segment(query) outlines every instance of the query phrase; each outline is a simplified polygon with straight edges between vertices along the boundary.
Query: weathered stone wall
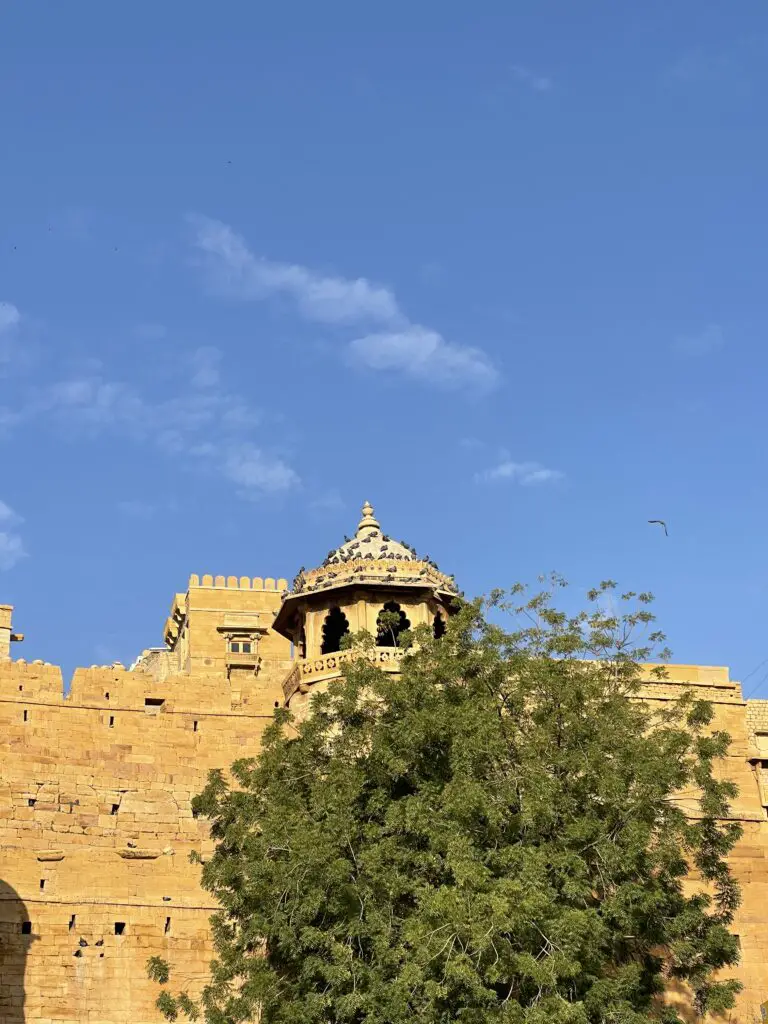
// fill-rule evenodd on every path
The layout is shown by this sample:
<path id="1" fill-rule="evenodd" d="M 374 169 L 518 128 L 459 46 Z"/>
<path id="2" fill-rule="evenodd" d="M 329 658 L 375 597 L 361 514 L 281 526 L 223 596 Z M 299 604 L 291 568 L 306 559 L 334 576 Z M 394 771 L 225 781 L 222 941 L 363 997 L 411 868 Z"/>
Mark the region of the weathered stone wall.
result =
<path id="1" fill-rule="evenodd" d="M 283 696 L 282 683 L 292 668 L 290 644 L 270 629 L 284 582 L 192 577 L 187 593 L 176 595 L 166 632 L 172 646 L 140 657 L 133 672 L 119 667 L 76 670 L 68 696 L 63 697 L 61 670 L 51 665 L 0 660 L 0 1024 L 154 1024 L 162 1019 L 154 1004 L 160 987 L 146 978 L 146 959 L 158 954 L 172 964 L 174 985 L 196 995 L 205 980 L 212 955 L 209 925 L 213 904 L 199 884 L 199 867 L 188 862 L 192 849 L 206 857 L 213 851 L 204 823 L 192 817 L 191 798 L 204 787 L 208 770 L 258 752 L 261 734 Z M 689 685 L 716 705 L 716 726 L 730 732 L 734 744 L 721 770 L 737 782 L 741 791 L 732 811 L 746 832 L 731 861 L 744 889 L 744 903 L 734 926 L 741 940 L 742 964 L 736 972 L 746 986 L 731 1024 L 754 1024 L 768 993 L 768 786 L 761 787 L 762 754 L 768 775 L 768 702 L 743 702 L 739 686 L 728 679 L 727 669 L 672 665 L 664 682 L 647 682 L 642 695 L 650 701 L 674 701 Z M 250 629 L 260 638 L 249 668 L 228 653 L 227 636 Z M 680 794 L 682 804 L 692 810 L 694 794 Z"/>
<path id="2" fill-rule="evenodd" d="M 677 665 L 668 667 L 669 678 L 661 682 L 648 682 L 642 696 L 651 701 L 667 701 L 677 699 L 686 689 L 692 689 L 696 696 L 714 703 L 715 717 L 712 728 L 727 731 L 732 740 L 728 756 L 718 767 L 719 774 L 736 782 L 739 788 L 738 797 L 733 801 L 731 817 L 741 823 L 744 835 L 730 857 L 732 870 L 742 886 L 743 902 L 732 929 L 739 937 L 742 963 L 734 970 L 725 973 L 742 981 L 744 988 L 735 1010 L 724 1018 L 732 1024 L 756 1024 L 762 1020 L 760 1005 L 768 999 L 768 822 L 764 797 L 759 782 L 759 763 L 755 759 L 755 705 L 768 706 L 768 702 L 744 702 L 739 684 L 728 679 L 728 669 L 718 667 Z M 680 803 L 689 812 L 696 812 L 695 793 L 680 794 Z M 696 1020 L 681 996 L 679 1006 L 688 1021 Z"/>
<path id="3" fill-rule="evenodd" d="M 67 698 L 58 667 L 14 661 L 0 662 L 0 1024 L 23 1021 L 44 1024 L 148 1024 L 162 1019 L 154 1004 L 160 987 L 146 978 L 146 960 L 156 954 L 172 963 L 174 984 L 194 995 L 203 984 L 212 955 L 209 927 L 212 901 L 199 885 L 199 867 L 189 863 L 190 850 L 209 856 L 212 848 L 205 825 L 192 816 L 191 799 L 205 784 L 208 770 L 256 753 L 263 730 L 282 696 L 281 681 L 291 666 L 289 643 L 268 629 L 280 601 L 278 588 L 248 590 L 234 611 L 247 611 L 265 631 L 259 647 L 259 667 L 240 669 L 229 679 L 225 635 L 216 630 L 233 610 L 232 591 L 225 587 L 191 588 L 191 600 L 204 608 L 199 625 L 193 608 L 187 619 L 188 646 L 197 668 L 171 675 L 113 668 L 77 669 Z M 165 659 L 156 656 L 147 663 L 155 671 Z"/>

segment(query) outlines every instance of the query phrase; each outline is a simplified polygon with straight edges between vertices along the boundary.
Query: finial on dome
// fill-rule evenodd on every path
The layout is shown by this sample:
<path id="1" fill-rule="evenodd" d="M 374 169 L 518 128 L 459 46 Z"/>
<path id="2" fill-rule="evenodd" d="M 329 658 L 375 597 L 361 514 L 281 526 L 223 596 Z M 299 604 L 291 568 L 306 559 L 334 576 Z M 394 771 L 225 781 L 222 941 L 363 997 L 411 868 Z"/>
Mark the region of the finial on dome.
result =
<path id="1" fill-rule="evenodd" d="M 362 518 L 358 526 L 357 534 L 359 536 L 380 530 L 380 523 L 375 519 L 374 510 L 370 503 L 366 501 L 362 508 Z"/>

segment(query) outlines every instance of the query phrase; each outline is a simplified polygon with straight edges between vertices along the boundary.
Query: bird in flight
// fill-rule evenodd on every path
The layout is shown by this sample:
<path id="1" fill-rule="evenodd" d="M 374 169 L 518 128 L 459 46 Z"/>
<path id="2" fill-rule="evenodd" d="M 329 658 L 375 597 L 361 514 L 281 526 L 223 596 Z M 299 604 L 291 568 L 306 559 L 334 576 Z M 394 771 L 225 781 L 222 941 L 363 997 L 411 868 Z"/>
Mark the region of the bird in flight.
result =
<path id="1" fill-rule="evenodd" d="M 668 532 L 666 523 L 661 520 L 649 520 L 648 523 L 651 524 L 660 525 L 663 529 L 666 537 L 668 536 Z"/>

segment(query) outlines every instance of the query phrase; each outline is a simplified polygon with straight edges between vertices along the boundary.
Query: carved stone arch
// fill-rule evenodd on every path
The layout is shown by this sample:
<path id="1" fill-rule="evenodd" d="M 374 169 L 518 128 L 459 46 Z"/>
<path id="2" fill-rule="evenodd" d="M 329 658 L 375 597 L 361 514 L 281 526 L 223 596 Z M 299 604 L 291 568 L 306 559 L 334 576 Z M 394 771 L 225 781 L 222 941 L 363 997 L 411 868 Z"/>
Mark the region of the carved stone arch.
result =
<path id="1" fill-rule="evenodd" d="M 322 629 L 322 642 L 321 651 L 323 655 L 338 652 L 341 648 L 342 637 L 349 634 L 349 622 L 346 616 L 338 606 L 334 606 L 328 613 L 324 621 Z"/>
<path id="2" fill-rule="evenodd" d="M 401 607 L 396 601 L 387 601 L 377 616 L 377 635 L 376 642 L 379 647 L 399 647 L 399 638 L 402 632 L 410 629 L 411 624 Z M 396 621 L 393 616 L 397 616 Z"/>

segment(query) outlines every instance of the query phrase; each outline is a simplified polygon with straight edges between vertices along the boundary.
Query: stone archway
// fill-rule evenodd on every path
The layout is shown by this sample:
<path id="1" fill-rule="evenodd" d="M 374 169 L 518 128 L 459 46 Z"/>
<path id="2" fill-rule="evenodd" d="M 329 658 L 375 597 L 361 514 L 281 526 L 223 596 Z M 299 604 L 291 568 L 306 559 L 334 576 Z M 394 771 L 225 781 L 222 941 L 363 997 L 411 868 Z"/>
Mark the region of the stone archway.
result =
<path id="1" fill-rule="evenodd" d="M 25 973 L 27 956 L 34 938 L 31 922 L 24 903 L 18 893 L 7 883 L 0 879 L 0 1023 L 5 1024 L 25 1024 Z"/>
<path id="2" fill-rule="evenodd" d="M 349 633 L 349 622 L 346 616 L 339 607 L 335 606 L 329 612 L 325 619 L 322 629 L 322 642 L 321 651 L 322 655 L 338 652 L 341 648 L 342 638 Z"/>
<path id="3" fill-rule="evenodd" d="M 401 633 L 409 629 L 411 624 L 400 605 L 394 601 L 387 601 L 377 616 L 377 646 L 384 647 L 399 647 L 399 638 Z"/>

